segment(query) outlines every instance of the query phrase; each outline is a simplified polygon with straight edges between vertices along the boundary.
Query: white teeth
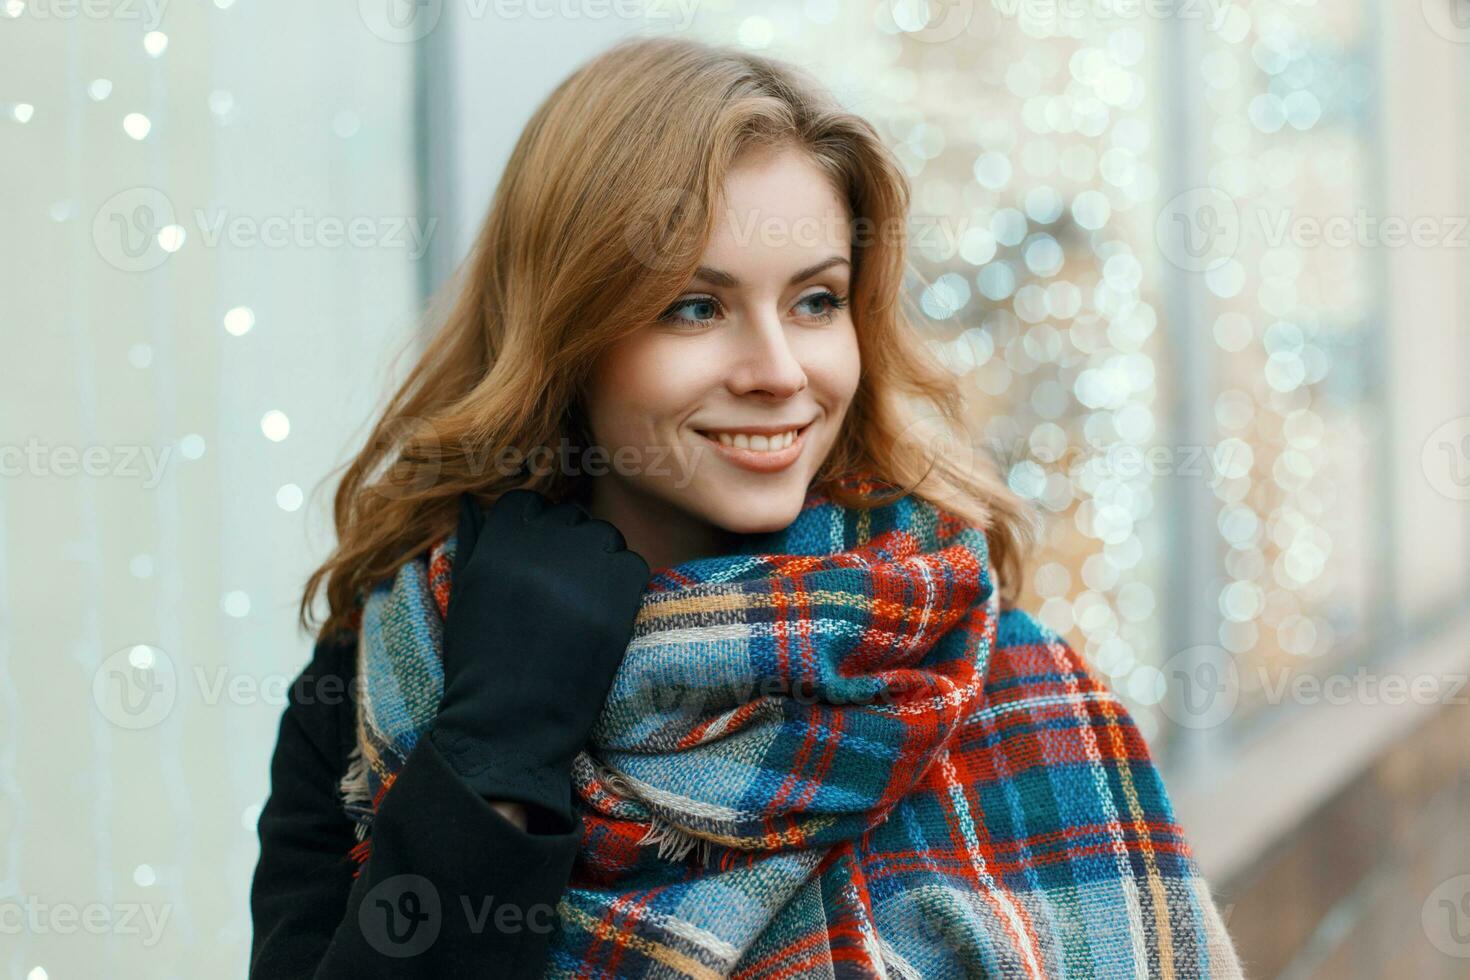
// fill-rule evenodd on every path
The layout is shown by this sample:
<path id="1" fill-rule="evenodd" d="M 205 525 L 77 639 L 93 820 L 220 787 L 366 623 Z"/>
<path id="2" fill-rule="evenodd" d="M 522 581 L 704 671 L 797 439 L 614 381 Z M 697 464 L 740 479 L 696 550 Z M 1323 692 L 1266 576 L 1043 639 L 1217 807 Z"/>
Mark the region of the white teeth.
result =
<path id="1" fill-rule="evenodd" d="M 774 452 L 782 450 L 793 444 L 797 435 L 797 430 L 789 431 L 775 436 L 749 435 L 742 433 L 733 434 L 723 432 L 713 434 L 722 445 L 760 452 Z"/>

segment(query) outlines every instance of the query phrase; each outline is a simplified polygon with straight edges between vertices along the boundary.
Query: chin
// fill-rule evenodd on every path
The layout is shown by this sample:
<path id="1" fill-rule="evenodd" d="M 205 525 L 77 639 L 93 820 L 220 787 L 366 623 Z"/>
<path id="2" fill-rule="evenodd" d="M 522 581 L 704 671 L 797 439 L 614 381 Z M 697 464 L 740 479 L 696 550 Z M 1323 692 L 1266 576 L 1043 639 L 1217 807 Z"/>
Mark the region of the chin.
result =
<path id="1" fill-rule="evenodd" d="M 737 485 L 721 487 L 703 501 L 697 509 L 712 523 L 728 531 L 740 534 L 755 534 L 782 530 L 791 524 L 799 514 L 806 495 L 807 483 L 794 480 L 770 481 L 770 487 L 751 490 Z"/>

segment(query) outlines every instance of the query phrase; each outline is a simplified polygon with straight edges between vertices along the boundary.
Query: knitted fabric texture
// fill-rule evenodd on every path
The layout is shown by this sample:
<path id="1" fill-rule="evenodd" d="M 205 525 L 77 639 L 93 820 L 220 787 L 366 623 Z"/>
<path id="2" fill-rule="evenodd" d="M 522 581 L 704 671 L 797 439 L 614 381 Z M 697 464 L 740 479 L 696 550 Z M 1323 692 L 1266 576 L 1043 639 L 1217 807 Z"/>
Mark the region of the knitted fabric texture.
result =
<path id="1" fill-rule="evenodd" d="M 547 977 L 935 978 L 962 977 L 1235 977 L 1241 969 L 1207 887 L 1200 877 L 1144 743 L 1122 704 L 1063 640 L 1020 609 L 1000 610 L 983 530 L 912 494 L 848 509 L 812 489 L 796 519 L 782 531 L 743 536 L 734 551 L 656 571 L 646 588 L 627 652 L 572 780 L 584 830 L 572 877 L 558 907 L 545 973 Z M 372 815 L 413 746 L 433 723 L 443 686 L 441 641 L 455 542 L 452 534 L 365 597 L 359 632 L 359 745 L 341 789 L 368 856 Z M 896 488 L 859 479 L 849 485 L 876 497 Z"/>

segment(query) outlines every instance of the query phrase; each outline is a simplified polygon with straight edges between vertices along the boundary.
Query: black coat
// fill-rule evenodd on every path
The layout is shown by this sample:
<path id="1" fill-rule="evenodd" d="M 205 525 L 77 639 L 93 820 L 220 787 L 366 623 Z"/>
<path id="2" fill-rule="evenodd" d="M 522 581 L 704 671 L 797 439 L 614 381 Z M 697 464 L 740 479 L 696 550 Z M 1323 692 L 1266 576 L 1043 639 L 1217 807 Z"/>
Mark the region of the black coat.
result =
<path id="1" fill-rule="evenodd" d="M 541 977 L 556 904 L 568 880 L 580 839 L 581 821 L 564 834 L 521 831 L 466 785 L 425 737 L 417 742 L 374 818 L 371 855 L 356 881 L 349 852 L 356 841 L 354 826 L 342 809 L 337 789 L 355 740 L 355 708 L 347 692 L 356 670 L 352 641 L 318 642 L 312 660 L 292 684 L 271 763 L 271 791 L 259 820 L 260 854 L 249 895 L 254 929 L 249 978 L 448 977 L 452 976 Z"/>

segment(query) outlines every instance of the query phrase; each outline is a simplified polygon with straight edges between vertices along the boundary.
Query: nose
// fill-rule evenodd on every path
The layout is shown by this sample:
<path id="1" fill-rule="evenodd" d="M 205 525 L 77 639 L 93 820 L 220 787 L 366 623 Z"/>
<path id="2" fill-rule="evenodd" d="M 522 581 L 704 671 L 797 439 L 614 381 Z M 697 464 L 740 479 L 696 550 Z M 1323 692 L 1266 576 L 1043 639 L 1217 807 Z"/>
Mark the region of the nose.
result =
<path id="1" fill-rule="evenodd" d="M 743 330 L 737 332 L 738 353 L 735 357 L 727 385 L 733 393 L 740 395 L 761 394 L 782 398 L 791 396 L 807 386 L 805 369 L 793 350 L 782 319 L 772 312 L 747 320 Z"/>

